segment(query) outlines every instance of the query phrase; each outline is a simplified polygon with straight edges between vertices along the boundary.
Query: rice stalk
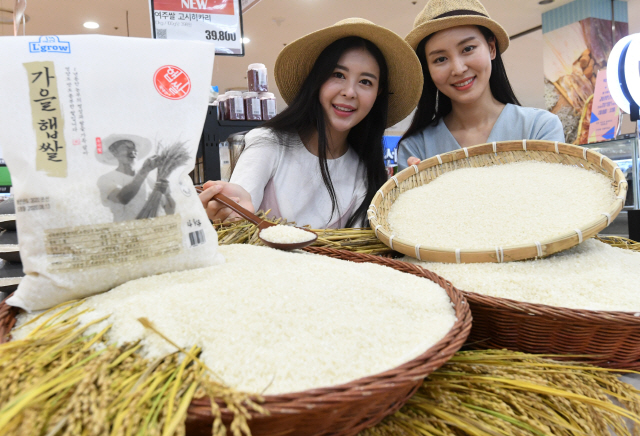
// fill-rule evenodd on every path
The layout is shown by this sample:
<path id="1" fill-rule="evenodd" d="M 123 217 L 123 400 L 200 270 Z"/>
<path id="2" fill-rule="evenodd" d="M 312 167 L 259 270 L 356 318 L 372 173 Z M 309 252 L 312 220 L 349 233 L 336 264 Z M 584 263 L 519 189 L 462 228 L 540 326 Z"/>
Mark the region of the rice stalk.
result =
<path id="1" fill-rule="evenodd" d="M 502 350 L 460 351 L 426 379 L 416 394 L 396 413 L 386 418 L 376 426 L 361 432 L 362 436 L 421 435 L 504 435 L 543 436 L 609 435 L 612 428 L 618 436 L 640 436 L 640 391 L 620 381 L 617 374 L 612 370 L 574 363 L 553 361 L 551 356 L 539 356 Z"/>
<path id="2" fill-rule="evenodd" d="M 393 252 L 377 238 L 373 230 L 366 228 L 324 229 L 310 229 L 307 225 L 306 227 L 318 234 L 318 238 L 311 246 L 333 248 L 368 254 L 385 254 Z M 258 227 L 246 220 L 241 220 L 229 223 L 214 223 L 218 236 L 219 245 L 241 244 L 264 245 L 258 237 L 259 231 Z M 289 225 L 295 225 L 295 222 L 289 222 L 283 218 L 268 217 L 269 212 L 259 211 L 256 215 L 260 218 L 276 224 Z"/>
<path id="3" fill-rule="evenodd" d="M 231 424 L 231 434 L 238 436 L 247 428 L 251 410 L 264 410 L 255 402 L 261 399 L 234 390 L 209 379 L 207 369 L 198 358 L 200 348 L 193 346 L 181 361 L 175 353 L 151 362 L 136 353 L 141 347 L 141 343 L 127 344 L 117 347 L 106 342 L 109 325 L 95 334 L 85 334 L 89 325 L 77 326 L 77 316 L 68 311 L 62 315 L 51 310 L 47 315 L 39 317 L 39 322 L 26 339 L 0 344 L 0 413 L 0 435 L 117 435 L 185 435 L 184 425 L 188 407 L 199 389 L 201 396 L 210 394 L 212 405 L 218 401 L 237 413 Z M 213 418 L 218 422 L 219 434 L 225 431 L 218 407 L 218 415 Z"/>
<path id="4" fill-rule="evenodd" d="M 608 244 L 614 247 L 627 249 L 635 251 L 640 251 L 640 243 L 632 240 L 628 238 L 616 236 L 608 236 L 600 235 L 595 238 L 600 241 Z"/>
<path id="5" fill-rule="evenodd" d="M 0 352 L 26 357 L 18 361 L 6 360 L 0 367 L 0 383 L 4 386 L 16 382 L 23 387 L 18 394 L 0 403 L 0 434 L 45 434 L 54 430 L 59 434 L 120 434 L 145 435 L 182 434 L 187 408 L 193 398 L 209 395 L 214 421 L 212 434 L 223 435 L 225 430 L 219 413 L 222 404 L 236 414 L 229 430 L 235 435 L 250 434 L 248 425 L 249 411 L 266 412 L 253 399 L 204 377 L 207 369 L 197 363 L 198 348 L 187 351 L 179 364 L 176 353 L 151 364 L 136 353 L 141 344 L 130 344 L 118 348 L 111 346 L 98 353 L 86 344 L 104 340 L 104 331 L 71 342 L 67 339 L 78 335 L 61 322 L 57 327 L 42 330 L 29 341 L 23 341 L 24 349 L 0 347 Z M 401 410 L 373 428 L 365 431 L 364 435 L 457 435 L 465 434 L 481 436 L 510 435 L 593 435 L 612 427 L 619 436 L 638 434 L 637 427 L 628 430 L 622 417 L 637 421 L 640 410 L 640 393 L 619 381 L 611 370 L 549 360 L 547 356 L 489 350 L 457 353 L 450 361 L 428 378 L 418 392 Z M 56 328 L 66 332 L 59 340 L 65 344 L 56 360 L 37 359 L 39 355 L 47 355 L 56 344 L 41 345 L 38 339 L 56 334 Z M 16 373 L 5 371 L 9 366 L 21 368 L 21 377 L 16 378 Z M 619 400 L 620 406 L 613 403 L 612 396 Z M 55 378 L 46 377 L 55 370 Z"/>

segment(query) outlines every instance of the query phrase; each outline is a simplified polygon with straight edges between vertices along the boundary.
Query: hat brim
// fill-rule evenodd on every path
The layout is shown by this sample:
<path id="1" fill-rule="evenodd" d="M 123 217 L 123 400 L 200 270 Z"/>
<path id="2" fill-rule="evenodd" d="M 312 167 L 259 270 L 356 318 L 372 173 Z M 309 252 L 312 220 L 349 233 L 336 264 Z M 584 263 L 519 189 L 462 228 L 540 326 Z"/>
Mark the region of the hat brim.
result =
<path id="1" fill-rule="evenodd" d="M 109 149 L 110 146 L 116 142 L 122 140 L 130 140 L 136 145 L 137 157 L 139 159 L 148 155 L 151 151 L 153 147 L 151 140 L 140 136 L 127 134 L 113 134 L 102 139 L 102 153 L 98 153 L 98 150 L 95 151 L 95 157 L 99 162 L 110 165 L 117 165 L 118 161 Z"/>
<path id="2" fill-rule="evenodd" d="M 388 69 L 389 93 L 389 100 L 387 120 L 387 127 L 394 125 L 408 116 L 417 104 L 422 92 L 423 78 L 421 65 L 414 51 L 402 38 L 395 33 L 385 28 L 371 23 L 356 22 L 336 25 L 311 33 L 287 45 L 281 52 L 276 61 L 274 72 L 275 80 L 281 95 L 288 105 L 292 102 L 300 90 L 321 52 L 330 44 L 342 38 L 353 36 L 358 36 L 371 42 L 379 48 L 385 59 Z"/>
<path id="3" fill-rule="evenodd" d="M 415 50 L 423 39 L 428 36 L 439 31 L 458 26 L 473 25 L 478 25 L 488 28 L 495 35 L 500 53 L 503 53 L 509 47 L 509 39 L 508 35 L 502 26 L 495 21 L 487 17 L 472 15 L 457 15 L 428 21 L 416 27 L 405 37 L 405 41 Z"/>

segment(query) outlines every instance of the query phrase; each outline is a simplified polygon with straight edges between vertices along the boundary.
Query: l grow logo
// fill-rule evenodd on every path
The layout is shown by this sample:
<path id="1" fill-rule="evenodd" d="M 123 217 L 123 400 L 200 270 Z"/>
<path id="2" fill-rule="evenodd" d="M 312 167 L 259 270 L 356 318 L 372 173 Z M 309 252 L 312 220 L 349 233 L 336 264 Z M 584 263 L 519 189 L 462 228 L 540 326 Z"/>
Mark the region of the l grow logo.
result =
<path id="1" fill-rule="evenodd" d="M 63 53 L 70 53 L 70 42 L 60 41 L 59 36 L 40 36 L 39 41 L 37 42 L 29 42 L 29 48 L 30 52 L 35 53 L 50 53 L 54 52 Z"/>

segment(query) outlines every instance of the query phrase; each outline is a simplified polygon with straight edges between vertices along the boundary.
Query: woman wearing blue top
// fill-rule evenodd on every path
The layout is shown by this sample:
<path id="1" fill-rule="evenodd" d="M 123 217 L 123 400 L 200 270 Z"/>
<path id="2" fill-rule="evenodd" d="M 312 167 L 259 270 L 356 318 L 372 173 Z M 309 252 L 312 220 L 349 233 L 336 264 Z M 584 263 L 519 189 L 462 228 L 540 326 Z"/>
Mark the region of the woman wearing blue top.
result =
<path id="1" fill-rule="evenodd" d="M 414 28 L 405 39 L 416 51 L 423 68 L 424 86 L 412 123 L 400 142 L 398 152 L 398 164 L 401 169 L 435 155 L 482 143 L 507 140 L 538 139 L 564 142 L 563 126 L 557 116 L 541 109 L 521 107 L 509 83 L 501 57 L 509 44 L 508 35 L 500 25 L 489 17 L 483 5 L 478 0 L 430 0 L 415 20 Z"/>

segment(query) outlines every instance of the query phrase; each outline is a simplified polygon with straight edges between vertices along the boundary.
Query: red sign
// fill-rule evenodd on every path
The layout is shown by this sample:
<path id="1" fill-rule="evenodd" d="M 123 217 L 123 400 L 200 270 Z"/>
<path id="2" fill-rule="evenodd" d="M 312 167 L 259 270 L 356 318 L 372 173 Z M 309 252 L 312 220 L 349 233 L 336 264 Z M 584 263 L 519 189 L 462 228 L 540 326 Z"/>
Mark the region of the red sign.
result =
<path id="1" fill-rule="evenodd" d="M 159 94 L 166 98 L 173 100 L 178 100 L 183 98 L 189 94 L 191 86 L 189 76 L 181 69 L 175 66 L 166 65 L 160 68 L 155 72 L 153 79 L 154 85 Z"/>
<path id="2" fill-rule="evenodd" d="M 153 0 L 153 8 L 157 11 L 168 11 L 190 13 L 200 13 L 226 15 L 234 15 L 234 0 Z"/>

